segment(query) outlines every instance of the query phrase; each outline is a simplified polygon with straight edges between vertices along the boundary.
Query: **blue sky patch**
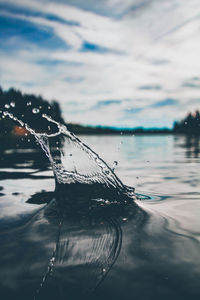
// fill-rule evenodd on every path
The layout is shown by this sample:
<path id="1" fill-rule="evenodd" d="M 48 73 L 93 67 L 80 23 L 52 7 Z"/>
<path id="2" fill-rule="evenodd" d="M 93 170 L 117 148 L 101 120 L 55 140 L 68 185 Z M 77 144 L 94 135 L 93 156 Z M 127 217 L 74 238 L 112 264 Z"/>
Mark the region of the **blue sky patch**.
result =
<path id="1" fill-rule="evenodd" d="M 94 110 L 94 109 L 98 109 L 103 107 L 112 105 L 119 104 L 123 101 L 121 100 L 101 100 L 103 101 L 98 101 L 94 106 L 93 105 L 91 109 Z"/>
<path id="2" fill-rule="evenodd" d="M 178 100 L 170 98 L 167 98 L 161 101 L 159 101 L 151 105 L 151 107 L 155 108 L 157 107 L 172 106 L 178 104 Z"/>
<path id="3" fill-rule="evenodd" d="M 19 14 L 23 15 L 27 17 L 40 17 L 51 21 L 55 21 L 60 23 L 72 26 L 80 26 L 80 23 L 78 22 L 67 20 L 57 16 L 53 14 L 45 13 L 40 12 L 32 10 L 32 11 L 24 9 L 20 7 L 15 7 L 8 4 L 6 5 L 1 5 L 0 3 L 0 10 L 5 10 L 3 11 L 15 14 Z"/>
<path id="4" fill-rule="evenodd" d="M 185 82 L 183 85 L 183 87 L 196 88 L 200 88 L 200 83 L 192 82 Z"/>
<path id="5" fill-rule="evenodd" d="M 92 52 L 105 53 L 103 54 L 108 53 L 113 51 L 109 49 L 96 44 L 90 43 L 86 41 L 84 41 L 82 45 L 82 49 L 81 47 L 80 52 Z"/>
<path id="6" fill-rule="evenodd" d="M 52 34 L 52 30 L 49 29 L 49 27 L 41 26 L 36 26 L 32 23 L 28 21 L 11 18 L 9 17 L 1 16 L 0 21 L 0 37 L 1 47 L 3 47 L 7 42 L 10 39 L 14 37 L 17 41 L 17 37 L 20 41 L 28 42 L 33 44 L 38 45 L 42 48 L 46 48 L 55 49 L 59 48 L 64 49 L 62 48 L 67 49 L 67 45 L 59 38 L 56 36 Z M 20 48 L 24 45 L 16 44 L 15 44 L 13 49 L 11 48 L 7 50 L 16 50 L 16 48 Z"/>

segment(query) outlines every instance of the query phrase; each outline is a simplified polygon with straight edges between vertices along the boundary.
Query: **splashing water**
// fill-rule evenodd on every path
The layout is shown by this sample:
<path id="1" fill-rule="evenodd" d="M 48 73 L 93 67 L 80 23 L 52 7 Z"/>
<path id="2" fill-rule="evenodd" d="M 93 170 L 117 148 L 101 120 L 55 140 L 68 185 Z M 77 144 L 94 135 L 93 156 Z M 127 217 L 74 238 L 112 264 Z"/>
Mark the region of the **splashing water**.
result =
<path id="1" fill-rule="evenodd" d="M 121 247 L 122 235 L 121 228 L 118 221 L 109 214 L 113 209 L 122 210 L 125 204 L 132 203 L 136 197 L 133 188 L 125 186 L 115 174 L 113 169 L 119 164 L 115 161 L 112 169 L 93 151 L 63 125 L 57 122 L 45 114 L 41 117 L 47 121 L 46 130 L 41 130 L 37 132 L 26 123 L 16 117 L 8 111 L 4 111 L 3 116 L 7 116 L 17 122 L 34 136 L 36 140 L 44 151 L 51 163 L 56 183 L 55 198 L 48 204 L 40 218 L 50 220 L 51 225 L 52 219 L 58 219 L 58 227 L 55 246 L 49 259 L 47 270 L 41 277 L 41 281 L 34 293 L 34 299 L 43 299 L 47 288 L 49 294 L 49 289 L 53 282 L 58 278 L 60 283 L 60 275 L 65 269 L 65 278 L 72 276 L 74 281 L 74 285 L 69 281 L 64 281 L 63 286 L 67 286 L 68 291 L 73 295 L 70 299 L 78 299 L 77 290 L 77 285 L 82 281 L 82 286 L 81 295 L 87 295 L 96 289 L 105 277 L 118 257 Z M 34 109 L 33 113 L 35 117 L 39 115 L 40 111 Z M 41 231 L 36 234 L 41 236 Z M 126 218 L 122 218 L 122 224 Z"/>
<path id="2" fill-rule="evenodd" d="M 23 137 L 25 141 L 36 138 L 51 162 L 55 174 L 56 186 L 55 192 L 38 192 L 40 188 L 45 188 L 45 183 L 51 190 L 52 179 L 44 177 L 39 185 L 37 180 L 48 168 L 42 166 L 41 157 L 35 156 L 31 153 L 23 159 L 38 161 L 22 179 L 12 183 L 13 191 L 9 186 L 9 182 L 3 180 L 9 189 L 2 198 L 1 209 L 8 202 L 8 213 L 12 210 L 13 217 L 5 221 L 1 217 L 1 241 L 0 261 L 2 272 L 0 279 L 0 298 L 10 300 L 15 299 L 58 300 L 101 299 L 140 299 L 199 299 L 199 277 L 200 273 L 199 254 L 199 242 L 200 238 L 199 227 L 199 178 L 198 174 L 199 158 L 196 143 L 199 139 L 194 139 L 195 145 L 191 143 L 191 137 L 170 137 L 165 136 L 145 137 L 138 136 L 133 147 L 133 138 L 123 137 L 126 157 L 124 161 L 119 155 L 119 160 L 128 164 L 122 170 L 135 172 L 135 180 L 138 181 L 137 171 L 140 167 L 140 178 L 142 189 L 153 185 L 162 190 L 162 195 L 154 194 L 154 196 L 137 195 L 138 201 L 134 201 L 135 197 L 133 190 L 123 185 L 113 172 L 116 162 L 110 168 L 91 150 L 63 126 L 42 115 L 42 108 L 38 114 L 32 113 L 33 106 L 29 107 L 33 117 L 21 116 L 21 111 L 16 115 L 9 100 L 10 108 L 6 108 L 14 115 L 4 113 L 16 121 L 18 116 L 19 126 L 27 128 L 31 134 L 27 134 L 27 138 Z M 37 192 L 27 200 L 30 194 L 9 198 L 9 192 L 24 192 L 28 187 L 32 193 L 31 183 L 36 187 Z M 20 215 L 15 220 L 18 204 L 24 198 L 26 209 L 32 213 Z M 107 145 L 108 137 L 96 137 L 87 138 L 97 143 Z M 16 165 L 12 163 L 6 178 L 19 178 L 19 172 L 13 177 Z M 160 156 L 151 151 L 162 144 Z M 104 280 L 110 269 L 111 271 L 107 281 L 98 289 L 99 284 Z M 155 156 L 156 164 L 150 168 L 146 161 L 151 161 Z M 114 144 L 120 144 L 120 137 L 113 137 Z M 40 118 L 47 122 L 44 128 L 44 122 L 31 121 Z M 177 194 L 169 194 L 169 185 L 171 190 L 176 189 Z M 14 162 L 18 162 L 19 157 L 13 152 L 15 156 Z M 5 163 L 13 157 L 8 154 Z M 132 170 L 137 158 L 136 170 Z M 167 155 L 162 163 L 163 153 Z M 182 142 L 189 144 L 184 148 Z M 10 202 L 16 199 L 16 205 Z M 184 174 L 187 166 L 188 175 Z M 17 143 L 21 146 L 17 136 Z M 166 144 L 169 148 L 166 153 Z M 28 208 L 31 203 L 34 207 Z"/>
<path id="3" fill-rule="evenodd" d="M 32 112 L 36 114 L 40 112 L 41 111 L 37 108 L 33 108 L 32 111 Z"/>
<path id="4" fill-rule="evenodd" d="M 17 118 L 12 114 L 5 110 L 2 115 L 7 116 L 18 122 L 21 126 L 25 128 L 34 136 L 49 159 L 53 168 L 56 184 L 56 190 L 58 198 L 63 202 L 67 198 L 77 198 L 81 199 L 84 195 L 85 202 L 92 200 L 106 204 L 115 203 L 125 203 L 135 200 L 134 188 L 126 187 L 115 174 L 114 169 L 117 165 L 115 161 L 112 169 L 93 151 L 77 137 L 72 133 L 63 125 L 55 121 L 50 117 L 45 114 L 42 115 L 42 118 L 49 122 L 47 127 L 49 132 L 37 132 L 27 124 Z"/>

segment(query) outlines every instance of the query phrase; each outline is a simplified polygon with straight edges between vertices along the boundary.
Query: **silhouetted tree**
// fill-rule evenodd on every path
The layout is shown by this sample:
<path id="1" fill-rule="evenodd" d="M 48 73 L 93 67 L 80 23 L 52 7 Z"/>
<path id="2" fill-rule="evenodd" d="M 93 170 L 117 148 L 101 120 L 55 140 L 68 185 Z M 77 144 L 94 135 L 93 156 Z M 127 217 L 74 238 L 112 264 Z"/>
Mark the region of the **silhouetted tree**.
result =
<path id="1" fill-rule="evenodd" d="M 56 101 L 50 102 L 44 99 L 40 96 L 36 96 L 31 94 L 23 94 L 18 90 L 11 88 L 4 92 L 0 86 L 0 110 L 3 112 L 7 111 L 12 114 L 20 120 L 27 124 L 36 130 L 46 130 L 47 126 L 49 129 L 49 123 L 44 117 L 43 119 L 43 114 L 49 115 L 55 120 L 61 123 L 64 123 L 64 121 L 61 114 L 61 110 L 59 105 Z M 13 130 L 14 123 L 12 120 L 7 117 L 0 115 L 0 134 L 9 133 Z M 54 126 L 52 123 L 52 127 Z"/>
<path id="2" fill-rule="evenodd" d="M 190 135 L 200 135 L 200 113 L 197 109 L 196 112 L 192 114 L 193 113 L 189 113 L 182 121 L 178 122 L 176 121 L 174 124 L 173 131 L 176 133 L 182 133 Z"/>

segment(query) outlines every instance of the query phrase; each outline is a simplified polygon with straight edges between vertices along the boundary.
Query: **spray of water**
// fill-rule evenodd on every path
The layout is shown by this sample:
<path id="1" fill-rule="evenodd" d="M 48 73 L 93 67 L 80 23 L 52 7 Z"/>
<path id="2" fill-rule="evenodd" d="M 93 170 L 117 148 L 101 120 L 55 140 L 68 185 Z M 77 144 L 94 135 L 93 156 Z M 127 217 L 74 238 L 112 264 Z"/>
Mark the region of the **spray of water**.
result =
<path id="1" fill-rule="evenodd" d="M 131 201 L 135 198 L 134 189 L 124 185 L 119 178 L 115 175 L 114 170 L 109 167 L 104 160 L 77 137 L 73 133 L 68 130 L 66 126 L 57 122 L 45 114 L 42 115 L 42 118 L 49 122 L 48 128 L 52 128 L 52 123 L 54 126 L 54 131 L 46 132 L 43 131 L 37 132 L 26 123 L 16 117 L 11 113 L 5 110 L 2 114 L 16 121 L 33 135 L 49 159 L 51 163 L 55 178 L 56 184 L 56 190 L 62 199 L 72 196 L 75 198 L 84 196 L 87 200 L 94 200 L 105 204 L 116 203 L 127 203 L 127 201 Z"/>
<path id="2" fill-rule="evenodd" d="M 45 288 L 50 280 L 54 276 L 59 278 L 59 274 L 65 267 L 65 274 L 71 275 L 72 270 L 74 272 L 73 276 L 75 283 L 74 294 L 76 291 L 76 284 L 81 281 L 84 281 L 82 294 L 87 295 L 93 291 L 103 280 L 111 268 L 118 256 L 120 251 L 122 239 L 122 233 L 120 225 L 114 216 L 110 212 L 114 209 L 115 213 L 121 212 L 122 204 L 132 203 L 135 198 L 134 189 L 124 185 L 114 172 L 117 162 L 115 161 L 112 168 L 92 150 L 62 124 L 58 123 L 44 113 L 41 117 L 47 121 L 47 130 L 43 130 L 37 131 L 8 111 L 2 111 L 3 117 L 8 117 L 12 119 L 34 136 L 36 140 L 44 151 L 50 162 L 54 173 L 56 185 L 55 198 L 46 208 L 43 217 L 49 219 L 55 209 L 59 222 L 55 247 L 49 260 L 48 267 L 46 271 L 41 278 L 41 282 L 35 292 L 34 299 L 42 299 Z M 33 109 L 34 116 L 40 116 L 39 109 Z M 128 218 L 122 217 L 121 222 L 126 222 Z M 88 219 L 88 224 L 84 225 L 80 225 L 81 222 L 86 223 Z M 87 270 L 87 276 L 85 276 L 85 267 Z M 69 288 L 72 289 L 71 280 L 70 283 Z"/>

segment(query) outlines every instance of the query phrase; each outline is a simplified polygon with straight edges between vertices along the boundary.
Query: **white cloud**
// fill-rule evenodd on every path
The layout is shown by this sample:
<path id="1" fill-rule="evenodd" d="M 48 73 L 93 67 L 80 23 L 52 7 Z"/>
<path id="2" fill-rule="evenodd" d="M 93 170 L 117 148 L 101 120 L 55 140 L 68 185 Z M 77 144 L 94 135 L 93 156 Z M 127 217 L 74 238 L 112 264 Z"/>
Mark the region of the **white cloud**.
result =
<path id="1" fill-rule="evenodd" d="M 28 92 L 40 93 L 49 99 L 54 98 L 60 100 L 65 115 L 69 121 L 97 124 L 137 126 L 144 124 L 144 120 L 149 124 L 157 120 L 159 124 L 170 125 L 173 119 L 180 118 L 190 109 L 198 107 L 195 101 L 190 106 L 190 101 L 198 98 L 199 90 L 195 88 L 183 87 L 183 82 L 199 75 L 200 61 L 199 55 L 200 39 L 199 35 L 200 21 L 199 14 L 200 10 L 199 1 L 174 0 L 164 1 L 159 0 L 149 1 L 130 0 L 126 1 L 114 0 L 103 2 L 108 11 L 106 16 L 87 10 L 67 4 L 60 4 L 54 1 L 45 2 L 33 0 L 29 1 L 21 0 L 17 2 L 12 0 L 6 1 L 0 0 L 0 3 L 6 3 L 31 11 L 40 12 L 40 16 L 27 16 L 25 12 L 1 11 L 1 15 L 31 22 L 40 28 L 44 26 L 69 46 L 69 50 L 55 49 L 43 50 L 40 45 L 21 40 L 16 40 L 19 49 L 14 52 L 1 51 L 1 82 L 4 88 L 12 85 Z M 131 117 L 129 113 L 125 119 L 125 108 L 147 106 L 166 98 L 178 99 L 181 103 L 178 108 L 174 106 L 162 108 L 149 108 Z M 107 53 L 93 52 L 79 52 L 84 41 L 109 49 Z M 89 109 L 100 100 L 123 100 L 121 105 L 112 105 L 100 108 L 96 113 Z M 45 18 L 44 14 L 50 14 L 68 21 L 74 22 L 81 25 L 74 26 Z M 68 107 L 72 101 L 77 104 L 77 113 Z M 140 89 L 141 86 L 155 86 L 160 85 L 160 89 Z M 47 64 L 41 64 L 37 63 L 46 60 L 63 63 Z M 116 14 L 116 18 L 112 17 Z"/>

